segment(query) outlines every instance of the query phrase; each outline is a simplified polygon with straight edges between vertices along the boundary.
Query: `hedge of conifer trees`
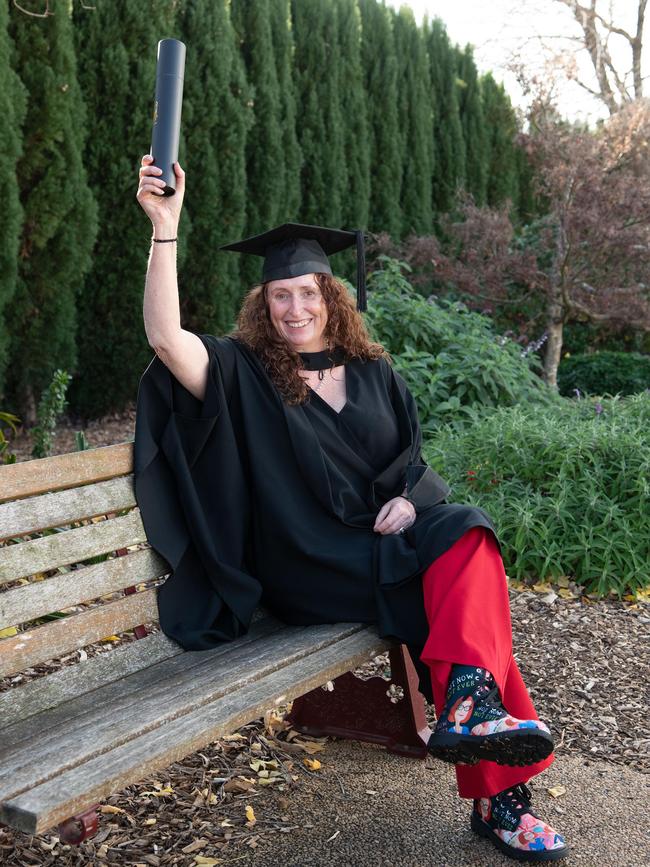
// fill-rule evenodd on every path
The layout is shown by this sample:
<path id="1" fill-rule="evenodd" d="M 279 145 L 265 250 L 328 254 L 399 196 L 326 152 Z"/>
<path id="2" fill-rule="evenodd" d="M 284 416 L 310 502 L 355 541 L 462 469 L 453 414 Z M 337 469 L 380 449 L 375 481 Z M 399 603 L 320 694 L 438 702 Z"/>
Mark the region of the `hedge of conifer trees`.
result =
<path id="1" fill-rule="evenodd" d="M 86 419 L 121 409 L 135 398 L 139 378 L 152 356 L 142 324 L 142 300 L 151 226 L 135 200 L 141 156 L 150 148 L 157 40 L 172 36 L 187 43 L 187 59 L 179 162 L 186 171 L 187 189 L 177 248 L 182 326 L 198 332 L 224 333 L 232 326 L 243 291 L 258 279 L 259 263 L 217 251 L 217 246 L 288 220 L 389 233 L 396 239 L 434 232 L 437 216 L 451 208 L 458 187 L 468 190 L 479 204 L 497 205 L 510 198 L 516 220 L 529 206 L 527 162 L 516 146 L 517 117 L 503 87 L 477 70 L 471 48 L 452 45 L 440 20 L 417 24 L 408 8 L 395 11 L 378 0 L 166 0 L 97 0 L 90 6 L 63 0 L 50 0 L 47 16 L 43 0 L 21 0 L 22 10 L 9 1 L 0 4 L 0 95 L 4 215 L 0 223 L 0 405 L 29 418 L 54 369 L 63 367 L 73 374 L 69 408 Z M 353 278 L 352 256 L 340 255 L 340 273 Z"/>

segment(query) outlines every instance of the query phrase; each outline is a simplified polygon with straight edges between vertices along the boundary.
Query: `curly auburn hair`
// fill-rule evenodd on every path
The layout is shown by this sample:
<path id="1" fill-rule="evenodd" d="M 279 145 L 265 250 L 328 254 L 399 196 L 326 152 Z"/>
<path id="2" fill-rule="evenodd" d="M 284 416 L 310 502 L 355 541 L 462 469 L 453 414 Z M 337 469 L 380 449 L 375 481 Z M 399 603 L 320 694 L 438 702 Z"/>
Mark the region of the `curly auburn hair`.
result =
<path id="1" fill-rule="evenodd" d="M 229 336 L 241 341 L 257 354 L 270 377 L 287 403 L 291 405 L 306 403 L 311 390 L 299 373 L 302 368 L 300 356 L 277 331 L 271 320 L 267 294 L 269 281 L 252 287 L 244 298 L 238 317 L 237 327 Z M 332 346 L 342 346 L 348 358 L 358 358 L 364 360 L 374 360 L 384 356 L 391 362 L 390 355 L 381 345 L 370 340 L 365 324 L 344 284 L 333 276 L 323 273 L 315 273 L 315 279 L 327 308 L 327 321 L 324 334 Z"/>

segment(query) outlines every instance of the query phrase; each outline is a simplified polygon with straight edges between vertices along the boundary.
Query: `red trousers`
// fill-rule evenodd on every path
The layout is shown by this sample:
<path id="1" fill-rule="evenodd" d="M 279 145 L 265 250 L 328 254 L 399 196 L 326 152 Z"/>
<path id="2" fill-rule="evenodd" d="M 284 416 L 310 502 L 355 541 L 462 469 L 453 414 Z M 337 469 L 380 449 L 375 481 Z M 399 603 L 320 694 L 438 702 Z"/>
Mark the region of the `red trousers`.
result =
<path id="1" fill-rule="evenodd" d="M 457 663 L 485 668 L 491 672 L 499 688 L 504 708 L 513 716 L 520 719 L 539 719 L 513 657 L 510 611 L 505 571 L 497 543 L 491 531 L 483 527 L 473 527 L 460 538 L 425 571 L 423 578 L 425 607 L 430 633 L 420 658 L 430 669 L 436 711 L 439 716 L 444 708 L 446 690 L 452 664 Z M 466 798 L 488 797 L 519 783 L 525 782 L 550 765 L 554 758 L 552 753 L 546 760 L 528 766 L 520 767 L 502 766 L 490 761 L 481 761 L 475 766 L 456 765 L 459 796 Z"/>

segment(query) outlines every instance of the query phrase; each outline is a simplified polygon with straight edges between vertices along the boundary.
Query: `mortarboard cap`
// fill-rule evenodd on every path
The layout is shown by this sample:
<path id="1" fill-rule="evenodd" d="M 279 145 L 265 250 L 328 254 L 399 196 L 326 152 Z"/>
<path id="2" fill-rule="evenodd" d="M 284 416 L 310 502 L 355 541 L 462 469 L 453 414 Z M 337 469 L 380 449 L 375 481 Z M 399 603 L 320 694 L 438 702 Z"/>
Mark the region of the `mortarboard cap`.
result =
<path id="1" fill-rule="evenodd" d="M 220 246 L 220 250 L 253 254 L 263 257 L 262 282 L 295 277 L 305 274 L 318 272 L 332 274 L 328 256 L 356 244 L 357 252 L 357 310 L 366 311 L 365 270 L 365 255 L 363 230 L 348 231 L 295 223 L 286 223 L 268 231 L 231 244 Z"/>

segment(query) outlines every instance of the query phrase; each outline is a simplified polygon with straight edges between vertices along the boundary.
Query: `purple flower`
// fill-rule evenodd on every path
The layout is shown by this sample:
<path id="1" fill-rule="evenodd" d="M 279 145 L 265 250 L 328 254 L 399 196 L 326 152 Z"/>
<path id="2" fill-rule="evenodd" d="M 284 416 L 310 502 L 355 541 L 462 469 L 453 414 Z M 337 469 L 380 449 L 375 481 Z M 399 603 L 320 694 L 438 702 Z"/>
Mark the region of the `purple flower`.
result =
<path id="1" fill-rule="evenodd" d="M 595 404 L 595 410 L 596 414 L 599 414 L 603 412 L 603 408 L 602 404 L 599 402 Z"/>
<path id="2" fill-rule="evenodd" d="M 578 399 L 579 398 L 581 397 L 581 393 L 579 389 L 578 388 L 574 388 L 573 391 L 576 395 Z"/>

